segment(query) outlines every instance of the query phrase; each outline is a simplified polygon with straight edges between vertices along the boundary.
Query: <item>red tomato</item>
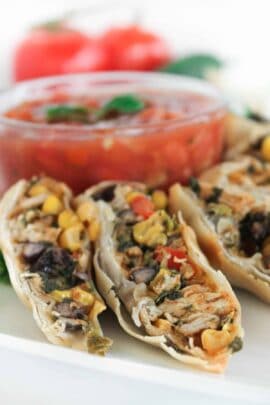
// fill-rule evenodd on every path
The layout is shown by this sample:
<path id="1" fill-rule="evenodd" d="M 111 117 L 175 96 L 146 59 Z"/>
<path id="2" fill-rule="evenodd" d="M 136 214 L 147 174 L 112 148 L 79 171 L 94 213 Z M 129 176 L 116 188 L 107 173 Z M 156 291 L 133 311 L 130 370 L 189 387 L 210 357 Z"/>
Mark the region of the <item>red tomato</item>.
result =
<path id="1" fill-rule="evenodd" d="M 169 269 L 174 269 L 178 270 L 180 266 L 180 264 L 177 259 L 184 259 L 187 257 L 185 252 L 179 249 L 167 247 L 158 247 L 155 253 L 155 257 L 158 262 L 160 262 L 163 260 L 164 256 L 165 255 L 169 256 L 167 261 L 167 265 Z"/>
<path id="2" fill-rule="evenodd" d="M 73 73 L 86 72 L 97 71 L 110 70 L 112 66 L 108 52 L 106 48 L 100 41 L 96 40 L 89 40 L 87 44 L 82 47 L 72 58 L 64 63 L 63 68 L 63 73 Z"/>
<path id="3" fill-rule="evenodd" d="M 154 70 L 169 61 L 170 57 L 170 51 L 165 41 L 158 36 L 150 32 L 142 30 L 142 29 L 136 26 L 128 26 L 130 27 L 118 28 L 114 28 L 107 31 L 103 36 L 103 41 L 106 45 L 111 56 L 114 70 Z"/>
<path id="4" fill-rule="evenodd" d="M 130 205 L 135 214 L 141 216 L 146 219 L 151 216 L 154 212 L 154 206 L 151 200 L 150 200 L 146 197 L 142 195 L 139 195 L 133 199 Z"/>
<path id="5" fill-rule="evenodd" d="M 75 30 L 70 29 L 60 24 L 52 29 L 45 26 L 32 30 L 24 40 L 20 43 L 15 52 L 13 72 L 15 80 L 17 81 L 45 76 L 55 75 L 63 73 L 63 67 L 67 61 L 71 59 L 89 40 L 87 36 Z"/>

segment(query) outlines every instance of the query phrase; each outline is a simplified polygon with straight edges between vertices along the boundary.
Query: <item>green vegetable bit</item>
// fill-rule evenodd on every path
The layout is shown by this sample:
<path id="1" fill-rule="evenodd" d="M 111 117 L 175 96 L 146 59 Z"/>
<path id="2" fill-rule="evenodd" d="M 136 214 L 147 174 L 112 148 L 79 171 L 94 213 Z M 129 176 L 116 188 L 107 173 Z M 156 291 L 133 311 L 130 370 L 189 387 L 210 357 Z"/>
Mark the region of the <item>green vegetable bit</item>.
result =
<path id="1" fill-rule="evenodd" d="M 223 66 L 223 62 L 216 57 L 210 54 L 195 54 L 188 56 L 172 62 L 161 69 L 164 72 L 176 74 L 183 75 L 204 79 L 209 71 L 218 70 Z"/>
<path id="2" fill-rule="evenodd" d="M 193 192 L 199 196 L 201 189 L 199 182 L 195 177 L 190 177 L 189 182 L 189 186 L 192 190 Z"/>
<path id="3" fill-rule="evenodd" d="M 97 120 L 108 117 L 111 114 L 131 114 L 139 112 L 145 108 L 145 104 L 143 100 L 132 94 L 125 94 L 117 96 L 108 102 L 101 108 L 96 112 L 96 116 Z"/>
<path id="4" fill-rule="evenodd" d="M 243 340 L 239 337 L 235 337 L 231 343 L 230 343 L 229 347 L 232 351 L 232 353 L 236 352 L 241 350 L 243 346 Z"/>
<path id="5" fill-rule="evenodd" d="M 89 111 L 86 107 L 78 105 L 68 105 L 62 104 L 64 105 L 59 105 L 47 108 L 46 114 L 47 122 L 50 123 L 73 122 L 86 123 L 90 122 L 89 121 Z"/>
<path id="6" fill-rule="evenodd" d="M 4 258 L 2 253 L 0 250 L 0 283 L 3 283 L 8 284 L 10 282 L 8 272 Z"/>

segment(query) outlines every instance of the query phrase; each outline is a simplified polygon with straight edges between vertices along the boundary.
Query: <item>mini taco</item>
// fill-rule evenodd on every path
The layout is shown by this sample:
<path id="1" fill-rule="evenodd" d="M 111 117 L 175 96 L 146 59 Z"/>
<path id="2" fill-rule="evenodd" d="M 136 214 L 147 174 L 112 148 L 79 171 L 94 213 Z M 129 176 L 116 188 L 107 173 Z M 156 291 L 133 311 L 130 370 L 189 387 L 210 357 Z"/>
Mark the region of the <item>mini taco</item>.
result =
<path id="1" fill-rule="evenodd" d="M 171 210 L 176 212 L 180 209 L 187 223 L 194 229 L 200 246 L 213 266 L 220 269 L 234 286 L 248 290 L 266 302 L 270 303 L 270 221 L 269 194 L 261 187 L 240 187 L 227 181 L 226 176 L 218 183 L 210 183 L 200 180 L 193 179 L 190 188 L 185 188 L 178 184 L 174 185 L 170 191 Z M 215 184 L 226 184 L 223 189 Z"/>
<path id="2" fill-rule="evenodd" d="M 8 270 L 11 282 L 19 298 L 32 310 L 35 321 L 50 342 L 61 345 L 100 354 L 104 354 L 111 345 L 111 340 L 103 336 L 98 320 L 98 315 L 105 310 L 106 306 L 94 287 L 91 275 L 91 249 L 89 235 L 83 224 L 83 220 L 88 214 L 80 208 L 75 212 L 72 206 L 72 194 L 66 185 L 46 177 L 37 177 L 30 181 L 22 180 L 17 183 L 6 192 L 0 204 L 0 240 L 1 248 Z"/>
<path id="3" fill-rule="evenodd" d="M 242 345 L 241 312 L 239 304 L 229 284 L 222 273 L 211 268 L 207 260 L 200 250 L 193 231 L 184 221 L 180 212 L 173 216 L 168 213 L 168 197 L 162 190 L 149 193 L 144 185 L 136 183 L 105 182 L 88 190 L 77 199 L 79 205 L 87 201 L 95 204 L 99 212 L 101 228 L 96 244 L 95 263 L 97 285 L 104 298 L 115 313 L 121 326 L 127 333 L 143 342 L 159 347 L 179 361 L 213 372 L 223 372 L 232 352 L 240 349 Z"/>

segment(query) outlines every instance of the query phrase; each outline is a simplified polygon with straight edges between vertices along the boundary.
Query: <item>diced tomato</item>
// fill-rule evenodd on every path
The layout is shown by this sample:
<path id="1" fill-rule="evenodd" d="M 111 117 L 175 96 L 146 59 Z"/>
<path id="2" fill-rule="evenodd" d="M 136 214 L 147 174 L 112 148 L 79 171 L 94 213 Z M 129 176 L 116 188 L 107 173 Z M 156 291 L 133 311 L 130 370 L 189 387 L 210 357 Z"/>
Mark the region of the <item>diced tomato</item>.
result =
<path id="1" fill-rule="evenodd" d="M 169 269 L 174 269 L 178 270 L 180 267 L 179 259 L 185 259 L 187 256 L 185 252 L 183 250 L 175 248 L 167 247 L 161 247 L 161 246 L 156 249 L 155 253 L 155 257 L 158 262 L 162 261 L 165 255 L 168 256 L 167 265 Z"/>
<path id="2" fill-rule="evenodd" d="M 32 30 L 21 42 L 18 46 L 15 52 L 14 59 L 13 73 L 16 81 L 24 80 L 38 77 L 62 74 L 64 64 L 74 56 L 89 40 L 87 36 L 74 29 L 71 29 L 59 23 L 59 25 L 51 26 L 43 26 Z"/>
<path id="3" fill-rule="evenodd" d="M 102 40 L 107 47 L 110 54 L 114 70 L 140 70 L 144 71 L 157 69 L 166 63 L 170 60 L 170 52 L 167 44 L 162 38 L 155 34 L 144 30 L 136 25 L 131 25 L 133 26 L 114 28 L 109 30 L 103 35 Z"/>
<path id="4" fill-rule="evenodd" d="M 135 197 L 130 204 L 131 207 L 135 214 L 141 216 L 146 219 L 151 216 L 154 212 L 154 206 L 151 200 L 146 197 L 142 195 L 139 195 Z"/>

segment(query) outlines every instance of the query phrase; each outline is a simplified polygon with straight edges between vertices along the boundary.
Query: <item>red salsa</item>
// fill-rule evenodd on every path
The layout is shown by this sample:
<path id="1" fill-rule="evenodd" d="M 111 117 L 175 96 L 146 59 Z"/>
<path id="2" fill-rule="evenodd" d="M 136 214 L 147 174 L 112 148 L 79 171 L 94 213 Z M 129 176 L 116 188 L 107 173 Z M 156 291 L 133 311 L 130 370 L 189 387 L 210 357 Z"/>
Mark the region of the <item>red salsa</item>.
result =
<path id="1" fill-rule="evenodd" d="M 217 103 L 215 98 L 187 91 L 165 91 L 149 90 L 132 93 L 82 94 L 73 94 L 57 91 L 52 95 L 25 101 L 11 108 L 3 114 L 5 118 L 0 127 L 0 190 L 2 191 L 19 178 L 28 178 L 35 174 L 45 174 L 67 182 L 77 193 L 97 182 L 108 179 L 135 180 L 143 181 L 152 186 L 167 186 L 176 181 L 187 182 L 190 177 L 198 175 L 201 171 L 217 162 L 221 156 L 223 145 L 223 123 L 226 111 Z"/>

